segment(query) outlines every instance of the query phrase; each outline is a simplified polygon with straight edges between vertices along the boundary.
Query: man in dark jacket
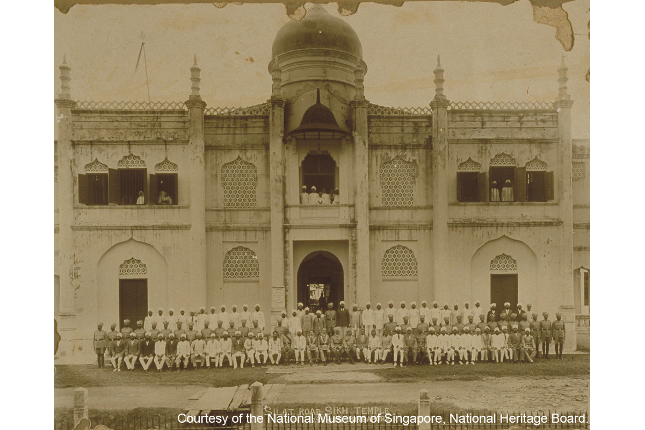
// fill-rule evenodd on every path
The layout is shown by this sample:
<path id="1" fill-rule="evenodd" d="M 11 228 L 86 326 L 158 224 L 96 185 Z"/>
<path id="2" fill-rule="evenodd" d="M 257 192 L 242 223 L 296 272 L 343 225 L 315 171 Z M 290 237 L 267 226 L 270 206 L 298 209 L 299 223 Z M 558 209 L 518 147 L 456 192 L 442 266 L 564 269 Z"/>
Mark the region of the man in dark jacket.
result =
<path id="1" fill-rule="evenodd" d="M 140 355 L 139 360 L 141 364 L 143 369 L 147 372 L 154 358 L 154 341 L 152 341 L 150 332 L 146 332 L 144 339 L 140 344 Z"/>
<path id="2" fill-rule="evenodd" d="M 111 361 L 115 371 L 121 371 L 121 365 L 125 356 L 126 350 L 126 342 L 123 338 L 123 334 L 118 332 L 116 338 L 110 345 L 111 357 Z"/>
<path id="3" fill-rule="evenodd" d="M 131 331 L 130 338 L 126 342 L 126 350 L 125 357 L 124 361 L 128 370 L 133 371 L 141 351 L 140 350 L 140 342 L 137 338 L 135 333 Z"/>

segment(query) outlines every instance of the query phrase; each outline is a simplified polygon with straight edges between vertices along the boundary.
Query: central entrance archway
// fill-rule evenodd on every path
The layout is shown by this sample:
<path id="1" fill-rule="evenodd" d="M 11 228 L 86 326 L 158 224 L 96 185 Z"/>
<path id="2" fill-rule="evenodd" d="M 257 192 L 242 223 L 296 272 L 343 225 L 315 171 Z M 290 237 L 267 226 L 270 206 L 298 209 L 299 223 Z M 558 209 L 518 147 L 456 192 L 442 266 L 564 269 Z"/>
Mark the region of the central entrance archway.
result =
<path id="1" fill-rule="evenodd" d="M 335 309 L 340 301 L 344 300 L 344 275 L 342 265 L 336 256 L 331 253 L 324 251 L 318 251 L 308 254 L 300 265 L 298 270 L 297 279 L 297 301 L 301 302 L 313 312 L 319 309 L 323 311 L 327 309 L 327 303 L 333 303 Z"/>

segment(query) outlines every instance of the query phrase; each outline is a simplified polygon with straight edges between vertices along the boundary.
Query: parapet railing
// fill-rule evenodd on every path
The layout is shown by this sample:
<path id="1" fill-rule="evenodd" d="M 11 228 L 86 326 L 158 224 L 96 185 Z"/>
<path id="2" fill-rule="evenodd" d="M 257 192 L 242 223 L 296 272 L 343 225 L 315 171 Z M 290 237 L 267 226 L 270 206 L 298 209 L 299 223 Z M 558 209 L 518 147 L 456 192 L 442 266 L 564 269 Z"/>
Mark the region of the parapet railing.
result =
<path id="1" fill-rule="evenodd" d="M 532 102 L 502 102 L 466 101 L 450 101 L 447 110 L 555 110 L 554 103 L 550 101 Z"/>

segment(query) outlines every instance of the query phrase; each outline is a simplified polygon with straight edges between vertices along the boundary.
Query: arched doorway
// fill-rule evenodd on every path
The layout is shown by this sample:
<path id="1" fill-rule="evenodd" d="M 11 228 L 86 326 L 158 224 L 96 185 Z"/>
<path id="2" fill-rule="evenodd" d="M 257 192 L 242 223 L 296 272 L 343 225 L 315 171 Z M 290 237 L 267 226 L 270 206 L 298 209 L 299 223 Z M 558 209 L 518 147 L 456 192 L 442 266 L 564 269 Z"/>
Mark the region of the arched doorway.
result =
<path id="1" fill-rule="evenodd" d="M 302 262 L 298 270 L 297 281 L 298 288 L 297 292 L 298 302 L 301 302 L 313 312 L 319 309 L 323 310 L 327 309 L 327 303 L 333 303 L 336 309 L 340 301 L 344 300 L 344 275 L 342 265 L 336 256 L 326 251 L 318 251 L 309 254 Z"/>

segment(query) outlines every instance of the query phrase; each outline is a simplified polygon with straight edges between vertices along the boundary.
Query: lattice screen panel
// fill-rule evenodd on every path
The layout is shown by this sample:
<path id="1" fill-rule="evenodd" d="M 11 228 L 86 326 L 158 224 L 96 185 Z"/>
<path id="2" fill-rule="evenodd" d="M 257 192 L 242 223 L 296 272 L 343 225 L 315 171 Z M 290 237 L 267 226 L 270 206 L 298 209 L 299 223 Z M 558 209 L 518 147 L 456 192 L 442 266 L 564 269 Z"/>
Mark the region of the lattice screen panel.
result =
<path id="1" fill-rule="evenodd" d="M 490 161 L 490 166 L 516 166 L 517 164 L 515 159 L 509 155 L 505 153 L 500 153 L 502 154 L 498 154 Z"/>
<path id="2" fill-rule="evenodd" d="M 497 256 L 491 261 L 490 266 L 490 270 L 495 271 L 517 271 L 517 261 L 510 256 L 505 254 L 502 254 Z"/>
<path id="3" fill-rule="evenodd" d="M 84 169 L 86 173 L 108 173 L 108 168 L 107 164 L 100 163 L 96 157 L 91 163 L 84 165 Z"/>
<path id="4" fill-rule="evenodd" d="M 228 208 L 251 208 L 256 206 L 256 193 L 258 177 L 257 168 L 254 164 L 245 161 L 238 157 L 237 159 L 222 166 L 221 175 L 224 194 L 224 206 Z"/>
<path id="5" fill-rule="evenodd" d="M 418 264 L 416 259 L 412 250 L 402 245 L 396 245 L 385 252 L 382 261 L 382 277 L 417 277 L 418 273 Z"/>
<path id="6" fill-rule="evenodd" d="M 238 246 L 228 251 L 224 258 L 223 269 L 224 279 L 240 279 L 259 278 L 259 265 L 257 255 L 251 250 L 242 246 Z"/>
<path id="7" fill-rule="evenodd" d="M 481 168 L 481 163 L 479 163 L 473 160 L 469 157 L 468 160 L 467 160 L 463 162 L 458 165 L 458 171 L 462 172 L 467 171 L 472 171 L 479 172 Z"/>
<path id="8" fill-rule="evenodd" d="M 413 162 L 407 161 L 397 156 L 392 160 L 382 163 L 380 167 L 381 198 L 383 207 L 409 207 L 414 205 L 414 191 L 417 173 L 417 165 Z"/>
<path id="9" fill-rule="evenodd" d="M 147 269 L 146 264 L 142 263 L 141 260 L 138 260 L 133 257 L 133 258 L 124 261 L 119 267 L 119 275 L 124 276 L 143 275 L 147 274 Z"/>
<path id="10" fill-rule="evenodd" d="M 539 160 L 537 156 L 535 158 L 527 163 L 526 164 L 526 171 L 546 171 L 547 169 L 547 163 L 541 160 Z"/>
<path id="11" fill-rule="evenodd" d="M 585 163 L 583 162 L 574 162 L 572 165 L 572 176 L 573 180 L 577 180 L 582 179 L 585 177 Z"/>

